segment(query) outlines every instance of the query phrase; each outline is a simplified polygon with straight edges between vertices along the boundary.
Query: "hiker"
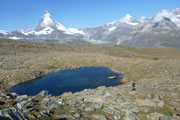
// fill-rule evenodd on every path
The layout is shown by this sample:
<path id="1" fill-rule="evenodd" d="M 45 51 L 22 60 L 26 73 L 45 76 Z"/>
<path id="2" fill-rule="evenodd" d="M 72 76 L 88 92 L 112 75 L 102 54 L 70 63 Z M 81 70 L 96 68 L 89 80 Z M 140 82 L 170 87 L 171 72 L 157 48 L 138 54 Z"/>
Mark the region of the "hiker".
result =
<path id="1" fill-rule="evenodd" d="M 136 89 L 136 83 L 135 79 L 132 83 L 132 91 L 135 91 Z"/>

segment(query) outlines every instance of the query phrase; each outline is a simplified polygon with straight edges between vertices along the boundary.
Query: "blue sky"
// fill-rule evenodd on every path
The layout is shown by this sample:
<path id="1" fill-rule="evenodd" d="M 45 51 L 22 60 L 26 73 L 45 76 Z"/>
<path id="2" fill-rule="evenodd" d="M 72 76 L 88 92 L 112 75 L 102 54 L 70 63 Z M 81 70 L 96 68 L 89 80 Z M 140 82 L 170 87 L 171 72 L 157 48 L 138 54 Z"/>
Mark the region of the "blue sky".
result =
<path id="1" fill-rule="evenodd" d="M 55 20 L 67 27 L 81 28 L 89 26 L 98 26 L 119 19 L 127 13 L 131 14 L 132 16 L 137 18 L 142 16 L 151 17 L 157 13 L 157 12 L 163 8 L 170 10 L 173 9 L 180 8 L 180 0 L 0 0 L 0 30 L 14 30 L 18 29 L 36 27 L 39 21 L 45 10 L 49 11 L 53 18 Z"/>

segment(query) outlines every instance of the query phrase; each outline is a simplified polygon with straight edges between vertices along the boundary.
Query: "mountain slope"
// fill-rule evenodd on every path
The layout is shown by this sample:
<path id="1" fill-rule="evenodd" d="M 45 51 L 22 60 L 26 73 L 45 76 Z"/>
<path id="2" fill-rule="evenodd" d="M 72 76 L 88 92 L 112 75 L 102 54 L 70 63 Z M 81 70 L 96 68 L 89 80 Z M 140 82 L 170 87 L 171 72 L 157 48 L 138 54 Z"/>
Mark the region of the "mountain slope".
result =
<path id="1" fill-rule="evenodd" d="M 121 19 L 113 22 L 111 23 L 106 24 L 103 26 L 92 28 L 85 28 L 84 31 L 87 35 L 88 33 L 89 42 L 109 44 L 109 43 L 114 44 L 118 44 L 134 46 L 153 47 L 180 47 L 180 34 L 179 36 L 180 30 L 180 9 L 172 10 L 170 11 L 162 9 L 161 11 L 157 13 L 154 17 L 150 18 L 142 17 L 138 19 L 134 18 L 130 15 L 128 14 Z"/>
<path id="2" fill-rule="evenodd" d="M 119 45 L 119 44 L 132 46 L 155 47 L 171 47 L 180 48 L 180 9 L 178 8 L 174 10 L 167 10 L 163 9 L 156 14 L 156 15 L 151 18 L 142 17 L 138 18 L 133 18 L 130 14 L 126 14 L 125 16 L 118 20 L 106 24 L 102 26 L 96 27 L 90 27 L 82 29 L 66 28 L 61 24 L 55 21 L 50 14 L 46 10 L 40 20 L 38 26 L 35 28 L 21 30 L 9 32 L 10 31 L 0 31 L 0 37 L 6 38 L 17 39 L 22 39 L 27 41 L 40 42 L 58 43 L 65 44 L 85 44 L 89 43 L 102 44 L 115 44 Z"/>

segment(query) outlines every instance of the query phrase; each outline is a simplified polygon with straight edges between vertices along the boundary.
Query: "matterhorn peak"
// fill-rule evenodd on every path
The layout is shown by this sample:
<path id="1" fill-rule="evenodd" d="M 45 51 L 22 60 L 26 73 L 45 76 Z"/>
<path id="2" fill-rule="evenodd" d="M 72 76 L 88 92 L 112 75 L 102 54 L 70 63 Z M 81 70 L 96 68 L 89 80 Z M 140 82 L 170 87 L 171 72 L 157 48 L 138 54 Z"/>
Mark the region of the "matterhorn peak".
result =
<path id="1" fill-rule="evenodd" d="M 51 16 L 49 12 L 46 10 L 44 10 L 44 15 L 46 15 Z"/>
<path id="2" fill-rule="evenodd" d="M 46 10 L 45 9 L 44 14 L 40 20 L 40 21 L 37 28 L 38 30 L 42 29 L 46 27 L 54 27 L 55 26 L 55 22 L 52 18 L 52 17 L 48 11 Z"/>

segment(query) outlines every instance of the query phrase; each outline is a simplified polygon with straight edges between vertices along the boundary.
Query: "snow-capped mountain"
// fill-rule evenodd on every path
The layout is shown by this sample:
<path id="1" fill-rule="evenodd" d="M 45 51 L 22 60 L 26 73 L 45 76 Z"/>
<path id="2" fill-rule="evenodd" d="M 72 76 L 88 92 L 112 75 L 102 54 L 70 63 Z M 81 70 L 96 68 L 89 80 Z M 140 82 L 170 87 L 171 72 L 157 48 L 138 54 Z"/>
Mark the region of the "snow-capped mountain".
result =
<path id="1" fill-rule="evenodd" d="M 83 31 L 81 30 L 79 30 L 75 28 L 70 28 L 68 29 L 66 28 L 61 24 L 53 20 L 51 15 L 47 12 L 49 11 L 45 11 L 44 14 L 40 20 L 38 25 L 37 28 L 33 29 L 32 28 L 30 29 L 21 30 L 19 31 L 25 35 L 45 35 L 50 34 L 55 30 L 57 30 L 63 32 L 65 34 L 72 34 L 70 35 L 77 34 L 83 34 Z"/>
<path id="2" fill-rule="evenodd" d="M 172 10 L 167 10 L 163 9 L 157 13 L 154 17 L 150 18 L 144 17 L 137 18 L 133 18 L 130 14 L 125 15 L 124 17 L 119 20 L 114 21 L 103 26 L 91 28 L 85 28 L 84 31 L 85 34 L 88 35 L 88 41 L 93 43 L 116 44 L 120 44 L 134 46 L 155 47 L 180 47 L 180 9 L 176 8 L 178 9 Z"/>
<path id="3" fill-rule="evenodd" d="M 61 24 L 53 20 L 52 16 L 47 12 L 49 11 L 45 11 L 44 14 L 40 20 L 38 26 L 35 28 L 31 28 L 14 31 L 8 32 L 10 31 L 0 31 L 0 37 L 3 37 L 13 39 L 20 39 L 28 41 L 38 42 L 42 42 L 59 43 L 75 43 L 79 44 L 83 43 L 83 44 L 88 42 L 84 40 L 83 41 L 82 36 L 84 33 L 83 31 L 75 28 L 70 28 L 68 29 L 66 28 Z"/>
<path id="4" fill-rule="evenodd" d="M 125 24 L 123 23 L 130 25 L 138 25 L 139 23 L 139 21 L 134 18 L 129 14 L 126 14 L 124 17 L 119 20 L 111 22 L 111 23 L 106 24 L 106 25 L 117 26 L 120 24 Z"/>
<path id="5" fill-rule="evenodd" d="M 180 17 L 178 13 L 179 9 L 174 10 L 176 11 L 171 11 L 163 9 L 155 15 L 152 20 L 154 22 L 160 22 L 165 18 L 169 19 L 170 20 L 175 23 L 179 28 L 180 26 L 180 18 L 178 17 Z"/>
<path id="6" fill-rule="evenodd" d="M 130 14 L 126 14 L 125 16 L 120 19 L 106 24 L 102 26 L 96 27 L 89 27 L 82 29 L 71 28 L 67 28 L 53 19 L 51 15 L 46 11 L 40 20 L 38 26 L 35 28 L 24 29 L 10 32 L 1 30 L 0 33 L 0 37 L 15 39 L 21 39 L 29 41 L 40 42 L 60 43 L 77 44 L 95 43 L 96 44 L 120 44 L 133 46 L 156 47 L 180 47 L 180 9 L 178 8 L 174 10 L 167 10 L 163 9 L 159 11 L 156 15 L 151 18 L 144 17 L 136 18 L 132 17 Z"/>

